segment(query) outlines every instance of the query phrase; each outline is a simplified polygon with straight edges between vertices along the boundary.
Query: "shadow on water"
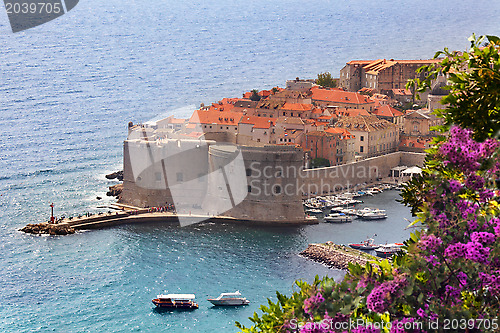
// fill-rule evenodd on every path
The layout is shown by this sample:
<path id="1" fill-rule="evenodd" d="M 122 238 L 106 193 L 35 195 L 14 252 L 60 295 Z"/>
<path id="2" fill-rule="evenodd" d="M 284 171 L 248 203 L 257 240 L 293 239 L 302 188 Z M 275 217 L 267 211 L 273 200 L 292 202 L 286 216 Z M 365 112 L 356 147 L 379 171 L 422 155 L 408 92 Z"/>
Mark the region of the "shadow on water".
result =
<path id="1" fill-rule="evenodd" d="M 152 312 L 158 314 L 163 315 L 181 312 L 192 312 L 198 309 L 196 308 L 166 308 L 154 307 L 153 309 L 152 307 Z"/>

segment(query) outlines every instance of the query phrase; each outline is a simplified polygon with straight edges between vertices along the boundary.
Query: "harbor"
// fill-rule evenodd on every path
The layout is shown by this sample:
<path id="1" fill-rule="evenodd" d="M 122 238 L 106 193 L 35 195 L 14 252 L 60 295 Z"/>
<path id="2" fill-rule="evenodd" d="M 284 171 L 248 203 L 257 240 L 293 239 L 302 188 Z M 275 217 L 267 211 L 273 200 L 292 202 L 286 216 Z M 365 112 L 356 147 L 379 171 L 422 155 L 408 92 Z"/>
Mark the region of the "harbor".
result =
<path id="1" fill-rule="evenodd" d="M 100 211 L 92 213 L 88 212 L 74 216 L 67 217 L 63 216 L 54 216 L 52 204 L 52 216 L 45 222 L 34 224 L 29 224 L 20 230 L 27 233 L 40 234 L 60 235 L 71 234 L 78 230 L 106 228 L 126 224 L 151 223 L 178 223 L 179 219 L 196 221 L 205 221 L 235 223 L 251 223 L 255 225 L 263 224 L 268 225 L 297 225 L 296 221 L 292 223 L 278 222 L 280 223 L 247 221 L 229 216 L 219 215 L 207 215 L 191 213 L 178 213 L 172 205 L 142 208 L 118 203 L 113 203 L 108 206 L 99 206 Z M 385 190 L 393 190 L 400 187 L 390 177 L 376 183 L 360 186 L 350 192 L 344 191 L 332 195 L 314 196 L 303 200 L 305 218 L 301 224 L 315 224 L 321 221 L 333 223 L 345 223 L 352 222 L 355 217 L 366 220 L 375 220 L 387 218 L 385 211 L 378 208 L 370 208 L 356 209 L 355 205 L 363 203 L 362 197 L 377 195 Z M 102 209 L 109 209 L 104 213 Z"/>

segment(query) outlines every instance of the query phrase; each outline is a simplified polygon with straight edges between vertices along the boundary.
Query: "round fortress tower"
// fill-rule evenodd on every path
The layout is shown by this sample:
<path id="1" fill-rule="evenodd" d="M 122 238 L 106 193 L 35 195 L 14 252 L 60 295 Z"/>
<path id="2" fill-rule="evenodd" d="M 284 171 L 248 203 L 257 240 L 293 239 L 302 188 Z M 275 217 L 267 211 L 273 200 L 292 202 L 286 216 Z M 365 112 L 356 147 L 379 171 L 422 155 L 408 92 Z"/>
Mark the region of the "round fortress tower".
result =
<path id="1" fill-rule="evenodd" d="M 216 144 L 209 147 L 209 164 L 210 174 L 216 175 L 218 170 L 223 170 L 222 174 L 223 182 L 218 177 L 215 184 L 209 181 L 207 200 L 204 205 L 212 211 L 216 208 L 212 206 L 222 200 L 225 207 L 233 207 L 223 212 L 219 212 L 220 215 L 230 216 L 242 220 L 261 222 L 303 223 L 305 219 L 304 211 L 302 205 L 300 189 L 300 175 L 303 165 L 303 149 L 289 146 L 266 146 L 262 147 L 223 145 Z M 235 172 L 235 168 L 244 172 Z M 240 155 L 242 159 L 243 165 L 240 164 Z M 229 192 L 229 196 L 224 195 Z"/>

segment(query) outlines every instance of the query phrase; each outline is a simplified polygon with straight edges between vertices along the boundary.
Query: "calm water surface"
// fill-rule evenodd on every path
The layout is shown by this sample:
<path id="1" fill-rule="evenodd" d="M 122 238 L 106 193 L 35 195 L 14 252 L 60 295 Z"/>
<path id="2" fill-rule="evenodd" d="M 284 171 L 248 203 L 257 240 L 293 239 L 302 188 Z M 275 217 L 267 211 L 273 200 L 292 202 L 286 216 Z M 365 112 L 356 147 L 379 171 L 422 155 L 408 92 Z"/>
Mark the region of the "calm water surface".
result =
<path id="1" fill-rule="evenodd" d="M 408 1 L 253 1 L 117 1 L 82 0 L 71 12 L 48 24 L 17 34 L 11 34 L 5 14 L 0 15 L 0 206 L 0 318 L 0 332 L 160 332 L 164 331 L 235 332 L 234 320 L 249 324 L 247 318 L 277 290 L 290 295 L 296 278 L 311 281 L 316 274 L 341 278 L 341 273 L 303 259 L 297 255 L 309 243 L 331 240 L 338 243 L 358 241 L 376 233 L 378 242 L 403 240 L 410 232 L 404 229 L 411 217 L 408 210 L 395 202 L 398 193 L 389 191 L 367 200 L 366 205 L 384 207 L 390 216 L 387 220 L 340 225 L 326 224 L 293 228 L 272 228 L 207 224 L 183 228 L 169 224 L 126 226 L 59 237 L 33 237 L 15 231 L 27 223 L 47 220 L 51 201 L 56 205 L 56 213 L 69 215 L 97 210 L 96 196 L 103 196 L 111 182 L 103 175 L 121 168 L 122 146 L 128 121 L 143 122 L 155 117 L 173 114 L 179 117 L 189 116 L 194 107 L 178 108 L 235 96 L 255 88 L 268 89 L 296 77 L 314 77 L 318 72 L 329 71 L 336 75 L 346 62 L 353 59 L 395 58 L 400 59 L 428 58 L 444 46 L 464 50 L 470 33 L 500 35 L 500 3 L 496 1 Z M 150 300 L 160 292 L 191 292 L 197 295 L 201 308 L 192 312 L 155 312 Z M 249 306 L 235 309 L 213 309 L 205 298 L 240 289 L 252 302 Z"/>

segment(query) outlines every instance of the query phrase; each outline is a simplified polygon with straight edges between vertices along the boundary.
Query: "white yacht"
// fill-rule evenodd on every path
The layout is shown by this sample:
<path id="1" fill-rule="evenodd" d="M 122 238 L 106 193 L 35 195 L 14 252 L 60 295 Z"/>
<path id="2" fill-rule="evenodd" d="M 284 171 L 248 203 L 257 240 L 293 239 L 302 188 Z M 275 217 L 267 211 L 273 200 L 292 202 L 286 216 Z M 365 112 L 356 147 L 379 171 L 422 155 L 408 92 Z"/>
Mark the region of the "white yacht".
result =
<path id="1" fill-rule="evenodd" d="M 242 297 L 241 296 L 241 292 L 238 291 L 231 293 L 222 293 L 216 298 L 210 299 L 206 299 L 211 303 L 216 306 L 233 306 L 246 305 L 250 303 L 246 298 Z"/>

